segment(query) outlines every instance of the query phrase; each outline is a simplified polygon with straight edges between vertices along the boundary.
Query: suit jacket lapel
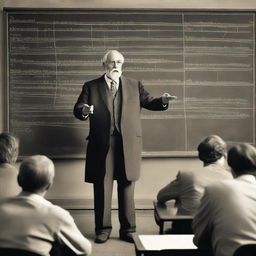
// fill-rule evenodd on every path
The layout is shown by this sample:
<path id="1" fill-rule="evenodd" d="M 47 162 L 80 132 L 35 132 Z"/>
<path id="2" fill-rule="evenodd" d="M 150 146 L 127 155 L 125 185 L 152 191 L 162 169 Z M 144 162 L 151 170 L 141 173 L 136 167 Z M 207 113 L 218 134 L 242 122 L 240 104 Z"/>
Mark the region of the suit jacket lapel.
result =
<path id="1" fill-rule="evenodd" d="M 99 77 L 98 85 L 98 89 L 99 93 L 100 94 L 103 101 L 107 107 L 110 112 L 110 108 L 111 104 L 110 101 L 110 97 L 108 97 L 107 85 L 103 75 L 100 79 Z"/>
<path id="2" fill-rule="evenodd" d="M 130 92 L 129 88 L 129 84 L 127 80 L 124 76 L 121 76 L 121 82 L 122 98 L 122 117 L 124 112 L 124 111 L 127 104 L 127 100 L 129 96 Z"/>

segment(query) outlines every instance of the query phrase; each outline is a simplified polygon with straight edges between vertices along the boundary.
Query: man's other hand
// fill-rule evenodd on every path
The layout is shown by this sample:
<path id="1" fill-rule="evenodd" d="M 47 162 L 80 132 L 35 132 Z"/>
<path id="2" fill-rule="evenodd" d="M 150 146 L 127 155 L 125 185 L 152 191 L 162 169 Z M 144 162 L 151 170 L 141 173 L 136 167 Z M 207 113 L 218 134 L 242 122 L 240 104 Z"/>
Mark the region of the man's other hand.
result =
<path id="1" fill-rule="evenodd" d="M 93 114 L 94 106 L 93 105 L 89 106 L 88 104 L 84 104 L 82 110 L 82 114 L 85 116 L 91 114 Z"/>
<path id="2" fill-rule="evenodd" d="M 161 96 L 162 100 L 162 104 L 164 104 L 164 105 L 169 103 L 169 101 L 176 100 L 177 98 L 177 96 L 171 95 L 169 93 L 165 93 Z"/>

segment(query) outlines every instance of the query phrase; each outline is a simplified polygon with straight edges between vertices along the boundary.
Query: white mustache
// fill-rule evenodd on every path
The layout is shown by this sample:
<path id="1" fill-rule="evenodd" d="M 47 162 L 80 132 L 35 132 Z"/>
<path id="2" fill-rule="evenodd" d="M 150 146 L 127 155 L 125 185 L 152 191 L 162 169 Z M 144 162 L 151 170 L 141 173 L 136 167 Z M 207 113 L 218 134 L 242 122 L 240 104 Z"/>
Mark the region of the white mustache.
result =
<path id="1" fill-rule="evenodd" d="M 111 73 L 116 72 L 116 70 L 119 74 L 120 71 L 118 69 L 114 69 L 109 72 Z"/>

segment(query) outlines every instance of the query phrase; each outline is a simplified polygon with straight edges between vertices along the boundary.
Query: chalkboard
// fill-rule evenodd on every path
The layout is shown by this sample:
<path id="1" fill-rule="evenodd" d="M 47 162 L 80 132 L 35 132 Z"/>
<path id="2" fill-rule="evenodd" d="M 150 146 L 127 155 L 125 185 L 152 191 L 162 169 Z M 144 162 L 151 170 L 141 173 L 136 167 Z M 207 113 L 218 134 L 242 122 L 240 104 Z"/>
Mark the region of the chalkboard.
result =
<path id="1" fill-rule="evenodd" d="M 77 120 L 73 117 L 72 110 L 84 82 L 101 76 L 103 72 L 101 58 L 108 49 L 117 49 L 125 55 L 124 72 L 125 76 L 140 80 L 153 96 L 160 96 L 164 91 L 178 96 L 167 111 L 159 112 L 142 111 L 141 117 L 143 130 L 143 156 L 187 156 L 194 155 L 199 141 L 208 134 L 218 134 L 229 143 L 244 142 L 255 143 L 255 12 L 241 11 L 210 11 L 148 10 L 42 10 L 6 9 L 8 49 L 7 53 L 8 99 L 8 122 L 9 130 L 16 133 L 21 139 L 20 155 L 24 156 L 32 154 L 45 154 L 56 158 L 60 157 L 75 158 L 85 157 L 86 143 L 85 139 L 88 133 L 88 123 Z"/>

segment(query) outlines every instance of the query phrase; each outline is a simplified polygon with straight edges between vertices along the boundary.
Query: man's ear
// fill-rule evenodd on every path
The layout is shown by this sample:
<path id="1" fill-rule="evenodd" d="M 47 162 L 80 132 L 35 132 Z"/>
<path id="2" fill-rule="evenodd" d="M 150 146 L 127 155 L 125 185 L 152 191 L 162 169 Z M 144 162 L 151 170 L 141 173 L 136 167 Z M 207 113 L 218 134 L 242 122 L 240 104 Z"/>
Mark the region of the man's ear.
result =
<path id="1" fill-rule="evenodd" d="M 45 187 L 45 191 L 48 191 L 49 189 L 52 185 L 52 183 L 50 183 Z"/>

